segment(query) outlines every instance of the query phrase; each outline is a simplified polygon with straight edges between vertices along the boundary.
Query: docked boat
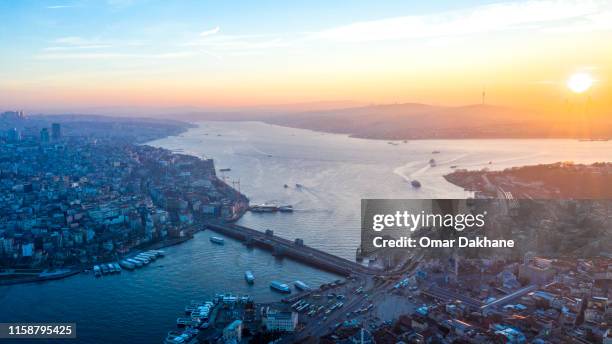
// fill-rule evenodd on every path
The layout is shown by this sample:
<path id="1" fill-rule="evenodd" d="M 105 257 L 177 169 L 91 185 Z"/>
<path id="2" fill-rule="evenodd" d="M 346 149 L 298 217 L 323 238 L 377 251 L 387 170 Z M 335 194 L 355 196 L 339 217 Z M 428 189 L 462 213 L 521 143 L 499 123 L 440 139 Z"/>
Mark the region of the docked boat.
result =
<path id="1" fill-rule="evenodd" d="M 135 265 L 138 268 L 142 267 L 145 264 L 142 261 L 134 259 L 135 258 L 129 258 L 125 260 L 130 263 Z"/>
<path id="2" fill-rule="evenodd" d="M 121 260 L 119 263 L 120 266 L 124 269 L 131 270 L 135 269 L 136 266 L 135 265 L 131 263 L 126 260 Z"/>
<path id="3" fill-rule="evenodd" d="M 199 321 L 193 320 L 190 318 L 177 318 L 177 326 L 180 327 L 197 327 L 200 323 Z"/>
<path id="4" fill-rule="evenodd" d="M 249 270 L 245 272 L 245 280 L 246 280 L 248 284 L 253 284 L 255 279 L 254 274 L 253 275 L 252 271 Z"/>
<path id="5" fill-rule="evenodd" d="M 139 254 L 140 257 L 146 258 L 152 261 L 156 260 L 157 257 L 158 256 L 153 253 L 145 253 L 147 252 Z"/>
<path id="6" fill-rule="evenodd" d="M 121 266 L 117 263 L 112 263 L 113 266 L 115 271 L 117 272 L 121 272 L 122 270 Z"/>
<path id="7" fill-rule="evenodd" d="M 221 172 L 227 172 L 231 171 L 231 168 L 222 168 L 218 170 Z"/>
<path id="8" fill-rule="evenodd" d="M 290 288 L 287 284 L 276 281 L 272 281 L 270 284 L 270 288 L 279 292 L 284 293 L 291 293 L 291 289 Z"/>
<path id="9" fill-rule="evenodd" d="M 144 265 L 146 265 L 150 263 L 150 260 L 144 257 L 140 256 L 137 256 L 133 258 L 134 260 L 139 261 Z"/>
<path id="10" fill-rule="evenodd" d="M 411 184 L 414 188 L 419 188 L 421 187 L 421 183 L 417 180 L 413 180 L 412 179 Z"/>
<path id="11" fill-rule="evenodd" d="M 108 263 L 106 264 L 110 273 L 112 273 L 116 272 L 114 265 L 112 263 Z"/>
<path id="12" fill-rule="evenodd" d="M 297 289 L 303 291 L 307 291 L 311 289 L 307 284 L 299 280 L 297 281 L 295 281 L 294 284 Z"/>
<path id="13" fill-rule="evenodd" d="M 96 265 L 93 267 L 94 275 L 97 277 L 102 275 L 102 272 L 100 266 Z"/>
<path id="14" fill-rule="evenodd" d="M 102 272 L 102 274 L 108 274 L 110 272 L 107 265 L 106 264 L 102 264 L 101 263 L 100 268 Z"/>
<path id="15" fill-rule="evenodd" d="M 220 237 L 212 236 L 211 238 L 210 236 L 210 241 L 213 243 L 221 245 L 225 244 L 224 243 L 224 239 Z"/>
<path id="16" fill-rule="evenodd" d="M 286 206 L 282 206 L 278 207 L 278 210 L 281 212 L 293 212 L 293 206 L 291 205 L 284 205 Z"/>

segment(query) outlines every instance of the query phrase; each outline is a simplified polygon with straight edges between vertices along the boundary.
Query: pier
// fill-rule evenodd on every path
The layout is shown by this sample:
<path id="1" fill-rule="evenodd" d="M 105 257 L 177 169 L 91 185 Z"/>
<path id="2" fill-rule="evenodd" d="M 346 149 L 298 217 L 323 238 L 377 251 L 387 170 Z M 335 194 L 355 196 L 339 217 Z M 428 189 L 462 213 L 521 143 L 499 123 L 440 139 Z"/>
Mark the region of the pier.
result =
<path id="1" fill-rule="evenodd" d="M 208 229 L 235 239 L 240 241 L 249 246 L 257 247 L 271 251 L 274 256 L 281 257 L 286 257 L 320 269 L 335 273 L 344 276 L 348 276 L 358 274 L 365 274 L 369 275 L 383 272 L 357 263 L 322 251 L 308 246 L 303 243 L 302 239 L 288 240 L 275 235 L 271 229 L 264 232 L 231 223 L 218 223 L 216 222 L 207 224 Z"/>

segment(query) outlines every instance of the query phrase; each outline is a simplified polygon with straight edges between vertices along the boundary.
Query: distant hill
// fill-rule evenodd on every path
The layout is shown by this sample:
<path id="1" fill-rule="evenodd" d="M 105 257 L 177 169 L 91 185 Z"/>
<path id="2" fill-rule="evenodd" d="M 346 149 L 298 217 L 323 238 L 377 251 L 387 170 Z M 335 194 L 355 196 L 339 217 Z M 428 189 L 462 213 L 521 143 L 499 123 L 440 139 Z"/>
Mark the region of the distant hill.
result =
<path id="1" fill-rule="evenodd" d="M 490 105 L 474 105 L 455 107 L 434 106 L 416 103 L 403 103 L 405 104 L 378 105 L 319 111 L 313 111 L 263 118 L 265 122 L 279 125 L 327 132 L 347 134 L 355 137 L 379 139 L 430 139 L 495 138 L 612 138 L 612 117 L 583 118 L 575 119 L 540 115 L 530 111 Z"/>

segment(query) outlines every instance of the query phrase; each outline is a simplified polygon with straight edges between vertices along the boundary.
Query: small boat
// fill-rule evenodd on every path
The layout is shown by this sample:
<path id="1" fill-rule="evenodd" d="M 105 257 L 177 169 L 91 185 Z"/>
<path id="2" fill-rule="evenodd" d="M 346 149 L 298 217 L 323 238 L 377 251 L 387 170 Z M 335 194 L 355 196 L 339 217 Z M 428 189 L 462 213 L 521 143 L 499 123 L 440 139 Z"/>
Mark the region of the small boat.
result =
<path id="1" fill-rule="evenodd" d="M 285 188 L 287 188 L 290 187 L 286 184 L 285 183 L 283 187 Z"/>
<path id="2" fill-rule="evenodd" d="M 112 263 L 113 267 L 114 265 L 114 270 L 117 272 L 121 272 L 122 270 L 121 266 L 117 263 Z"/>
<path id="3" fill-rule="evenodd" d="M 248 284 L 253 284 L 255 279 L 254 274 L 253 275 L 252 271 L 249 270 L 245 272 L 245 279 Z"/>
<path id="4" fill-rule="evenodd" d="M 293 208 L 292 205 L 284 205 L 286 206 L 282 206 L 278 207 L 278 210 L 281 212 L 293 212 Z"/>
<path id="5" fill-rule="evenodd" d="M 459 166 L 455 165 L 451 165 L 450 167 L 451 169 L 455 169 Z"/>
<path id="6" fill-rule="evenodd" d="M 225 244 L 224 243 L 224 239 L 220 237 L 212 236 L 211 238 L 210 236 L 210 241 L 213 243 L 221 245 Z"/>
<path id="7" fill-rule="evenodd" d="M 294 185 L 298 188 L 304 187 L 303 186 L 303 185 L 298 183 L 297 183 Z"/>
<path id="8" fill-rule="evenodd" d="M 222 168 L 218 170 L 221 172 L 227 172 L 231 171 L 231 168 Z"/>
<path id="9" fill-rule="evenodd" d="M 106 264 L 110 273 L 112 273 L 116 272 L 114 265 L 112 263 L 108 263 Z"/>
<path id="10" fill-rule="evenodd" d="M 303 282 L 298 280 L 299 281 L 295 281 L 294 284 L 297 289 L 303 291 L 307 291 L 311 289 L 307 284 Z"/>
<path id="11" fill-rule="evenodd" d="M 435 158 L 434 160 L 433 158 L 429 160 L 429 164 L 431 167 L 435 167 L 436 165 L 436 163 Z"/>
<path id="12" fill-rule="evenodd" d="M 284 293 L 291 293 L 291 291 L 290 287 L 286 284 L 276 281 L 272 281 L 270 284 L 270 288 L 279 292 Z"/>
<path id="13" fill-rule="evenodd" d="M 98 277 L 102 275 L 102 272 L 100 266 L 96 265 L 93 268 L 94 274 L 97 278 Z"/>
<path id="14" fill-rule="evenodd" d="M 414 188 L 419 188 L 421 187 L 421 183 L 417 180 L 413 180 L 412 179 L 411 184 Z"/>
<path id="15" fill-rule="evenodd" d="M 437 150 L 435 150 L 431 152 L 433 153 L 431 154 L 438 154 L 441 152 Z"/>

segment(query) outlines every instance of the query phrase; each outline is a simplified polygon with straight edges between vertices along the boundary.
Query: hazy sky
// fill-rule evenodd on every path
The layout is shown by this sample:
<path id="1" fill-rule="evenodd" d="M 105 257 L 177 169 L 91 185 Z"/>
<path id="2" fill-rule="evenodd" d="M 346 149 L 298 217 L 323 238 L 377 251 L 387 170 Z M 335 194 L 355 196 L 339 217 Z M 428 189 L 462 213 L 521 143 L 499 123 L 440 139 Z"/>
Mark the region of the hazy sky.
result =
<path id="1" fill-rule="evenodd" d="M 468 1 L 311 1 L 300 4 L 289 1 L 173 1 L 169 0 L 47 1 L 0 1 L 0 108 L 77 108 L 101 106 L 234 106 L 340 100 L 352 100 L 369 103 L 418 102 L 449 105 L 479 103 L 483 86 L 487 93 L 487 102 L 504 105 L 558 109 L 584 95 L 572 95 L 565 86 L 565 80 L 575 72 L 587 72 L 597 81 L 588 94 L 595 107 L 610 107 L 612 103 L 610 80 L 612 73 L 612 1 L 532 1 L 490 2 Z"/>

